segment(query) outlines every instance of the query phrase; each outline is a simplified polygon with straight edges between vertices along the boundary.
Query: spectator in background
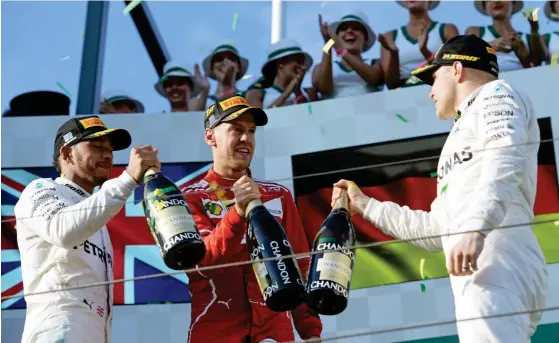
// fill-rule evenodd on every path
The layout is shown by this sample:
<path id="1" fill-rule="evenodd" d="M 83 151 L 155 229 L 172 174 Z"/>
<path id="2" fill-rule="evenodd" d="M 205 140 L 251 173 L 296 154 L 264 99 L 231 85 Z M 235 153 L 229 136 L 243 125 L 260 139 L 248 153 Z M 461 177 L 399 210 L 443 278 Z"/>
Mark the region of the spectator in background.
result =
<path id="1" fill-rule="evenodd" d="M 222 99 L 237 93 L 236 81 L 242 78 L 246 73 L 248 69 L 249 61 L 240 55 L 233 43 L 227 42 L 217 46 L 210 55 L 205 58 L 203 62 L 203 68 L 205 73 L 212 79 L 217 81 L 218 85 L 214 95 L 210 95 L 209 98 L 214 101 Z"/>
<path id="2" fill-rule="evenodd" d="M 397 1 L 397 3 L 408 10 L 410 19 L 406 25 L 379 36 L 379 40 L 382 46 L 381 53 L 381 59 L 385 82 L 388 89 L 392 89 L 423 84 L 417 77 L 411 76 L 411 72 L 424 62 L 431 61 L 439 47 L 445 42 L 459 33 L 457 27 L 453 24 L 436 22 L 431 19 L 428 12 L 437 7 L 441 1 Z"/>
<path id="3" fill-rule="evenodd" d="M 312 76 L 313 86 L 323 95 L 334 98 L 359 95 L 381 90 L 383 82 L 383 72 L 379 61 L 375 59 L 363 59 L 362 54 L 367 51 L 374 45 L 376 38 L 375 34 L 369 25 L 367 16 L 359 11 L 354 11 L 343 16 L 340 20 L 330 24 L 322 21 L 321 15 L 319 15 L 319 23 L 320 31 L 325 43 L 333 39 L 335 43 L 328 53 L 323 52 L 321 63 L 315 66 Z M 332 48 L 341 59 L 333 64 L 331 55 L 333 54 Z"/>
<path id="4" fill-rule="evenodd" d="M 105 93 L 102 101 L 100 107 L 100 114 L 114 114 L 137 113 L 144 113 L 144 107 L 142 103 L 132 97 L 124 91 L 110 91 Z"/>
<path id="5" fill-rule="evenodd" d="M 473 34 L 483 39 L 490 44 L 492 48 L 496 51 L 500 72 L 504 72 L 526 68 L 540 64 L 540 59 L 534 49 L 529 49 L 528 35 L 518 32 L 512 27 L 511 20 L 512 15 L 522 10 L 523 5 L 523 1 L 475 1 L 475 7 L 481 13 L 492 17 L 493 24 L 486 27 L 480 27 L 474 26 L 470 27 L 466 30 L 466 34 Z M 540 39 L 536 29 L 534 33 L 534 26 L 531 25 L 534 38 L 533 41 L 533 48 L 540 44 Z"/>
<path id="6" fill-rule="evenodd" d="M 552 56 L 555 53 L 559 54 L 559 31 L 555 31 L 544 35 L 545 45 L 545 60 L 549 63 Z M 559 22 L 559 1 L 547 1 L 544 8 L 544 12 L 548 19 L 555 22 Z"/>
<path id="7" fill-rule="evenodd" d="M 165 64 L 162 77 L 155 85 L 156 91 L 168 100 L 171 106 L 171 112 L 204 111 L 210 87 L 207 75 L 202 76 L 198 64 L 195 65 L 195 76 L 193 77 L 189 71 L 182 65 L 174 61 L 170 61 Z"/>
<path id="8" fill-rule="evenodd" d="M 268 59 L 262 68 L 262 78 L 257 82 L 249 87 L 246 94 L 247 101 L 254 107 L 269 108 L 284 106 L 318 100 L 315 92 L 311 89 L 305 89 L 306 97 L 301 89 L 301 84 L 306 73 L 313 64 L 313 60 L 309 53 L 303 51 L 297 41 L 289 39 L 283 39 L 271 45 L 268 50 Z"/>

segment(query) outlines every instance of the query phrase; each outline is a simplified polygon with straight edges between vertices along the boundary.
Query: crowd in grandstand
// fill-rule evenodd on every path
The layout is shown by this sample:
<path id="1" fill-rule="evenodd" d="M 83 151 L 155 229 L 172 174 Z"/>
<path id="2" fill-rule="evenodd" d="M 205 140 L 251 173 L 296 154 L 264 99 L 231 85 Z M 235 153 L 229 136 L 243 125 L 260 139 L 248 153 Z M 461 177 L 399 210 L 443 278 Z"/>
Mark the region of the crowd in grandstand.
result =
<path id="1" fill-rule="evenodd" d="M 422 85 L 421 81 L 411 75 L 411 71 L 431 61 L 439 48 L 444 42 L 458 34 L 474 34 L 488 42 L 496 52 L 501 72 L 550 64 L 554 54 L 559 53 L 559 31 L 541 34 L 535 13 L 523 13 L 530 24 L 530 33 L 521 33 L 512 26 L 510 17 L 523 11 L 523 1 L 476 1 L 472 3 L 480 13 L 492 17 L 492 26 L 471 26 L 461 33 L 454 24 L 433 21 L 428 12 L 440 5 L 440 1 L 396 1 L 411 14 L 409 22 L 399 28 L 378 35 L 370 25 L 366 14 L 358 10 L 343 15 L 338 21 L 327 23 L 319 15 L 319 29 L 325 44 L 321 60 L 316 62 L 295 39 L 285 38 L 273 44 L 267 50 L 267 60 L 261 68 L 261 77 L 246 89 L 237 89 L 237 82 L 246 74 L 249 61 L 238 50 L 232 42 L 219 43 L 204 60 L 193 68 L 171 61 L 165 65 L 162 76 L 155 84 L 156 91 L 169 101 L 169 112 L 203 111 L 214 102 L 235 93 L 242 93 L 254 107 L 269 108 L 375 92 L 403 87 Z M 100 113 L 140 113 L 144 110 L 141 102 L 127 94 L 122 92 L 104 96 Z M 559 23 L 559 1 L 547 1 L 542 11 L 549 20 Z M 380 59 L 364 59 L 361 55 L 376 46 L 381 50 Z M 306 73 L 312 73 L 312 87 L 302 88 L 301 84 Z M 217 87 L 212 91 L 208 77 L 217 82 Z"/>

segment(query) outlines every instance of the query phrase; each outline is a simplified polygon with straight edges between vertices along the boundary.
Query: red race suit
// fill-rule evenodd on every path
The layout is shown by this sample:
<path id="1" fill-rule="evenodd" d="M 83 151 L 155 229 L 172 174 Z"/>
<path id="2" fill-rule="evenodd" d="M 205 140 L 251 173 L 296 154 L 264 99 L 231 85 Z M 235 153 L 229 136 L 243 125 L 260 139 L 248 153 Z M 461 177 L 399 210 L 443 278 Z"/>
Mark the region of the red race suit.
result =
<path id="1" fill-rule="evenodd" d="M 189 288 L 192 298 L 192 310 L 188 342 L 193 343 L 254 343 L 279 341 L 277 342 L 294 341 L 292 320 L 301 338 L 320 337 L 322 325 L 319 317 L 311 312 L 306 304 L 302 304 L 291 312 L 273 312 L 266 307 L 251 265 L 243 265 L 189 273 Z M 213 190 L 216 188 L 231 187 L 236 180 L 226 179 L 217 174 L 212 167 L 201 181 L 187 186 L 182 189 L 190 207 L 197 226 L 206 245 L 207 252 L 199 267 L 250 260 L 246 239 L 247 220 L 239 216 L 234 207 L 234 193 L 230 190 Z M 254 180 L 260 185 L 261 201 L 282 225 L 286 232 L 295 253 L 309 252 L 309 247 L 304 229 L 291 193 L 288 189 L 278 184 Z M 306 257 L 297 260 L 302 274 L 306 277 L 310 259 Z"/>

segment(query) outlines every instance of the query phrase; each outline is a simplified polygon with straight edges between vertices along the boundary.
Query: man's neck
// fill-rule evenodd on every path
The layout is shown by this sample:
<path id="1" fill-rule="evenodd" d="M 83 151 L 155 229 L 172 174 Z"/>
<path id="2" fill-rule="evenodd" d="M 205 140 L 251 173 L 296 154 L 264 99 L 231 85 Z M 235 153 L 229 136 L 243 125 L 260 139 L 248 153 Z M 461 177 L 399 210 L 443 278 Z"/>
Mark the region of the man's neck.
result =
<path id="1" fill-rule="evenodd" d="M 171 112 L 187 112 L 188 110 L 188 104 L 187 102 L 183 102 L 181 103 L 171 103 Z"/>
<path id="2" fill-rule="evenodd" d="M 214 164 L 213 168 L 216 173 L 222 177 L 227 179 L 236 180 L 240 178 L 245 175 L 246 175 L 246 170 L 238 170 L 228 167 L 219 165 L 214 163 Z"/>
<path id="3" fill-rule="evenodd" d="M 90 194 L 93 194 L 94 188 L 96 186 L 89 181 L 72 172 L 63 172 L 63 177 L 68 180 L 79 186 L 84 190 Z"/>
<path id="4" fill-rule="evenodd" d="M 509 17 L 506 17 L 502 18 L 494 18 L 493 21 L 493 26 L 498 33 L 503 37 L 506 33 L 515 32 L 511 24 L 510 18 Z"/>
<path id="5" fill-rule="evenodd" d="M 284 76 L 277 73 L 273 83 L 274 86 L 278 87 L 283 90 L 286 88 L 289 83 L 290 80 L 286 80 L 288 79 Z"/>
<path id="6" fill-rule="evenodd" d="M 235 93 L 236 89 L 236 84 L 234 80 L 230 83 L 232 84 L 227 84 L 227 85 L 220 82 L 218 85 L 217 89 L 216 94 L 218 97 L 225 97 L 234 93 Z"/>
<path id="7" fill-rule="evenodd" d="M 426 11 L 421 11 L 423 12 L 410 12 L 410 17 L 409 21 L 407 25 L 408 28 L 412 28 L 421 27 L 426 24 L 427 25 L 431 25 L 432 21 Z"/>

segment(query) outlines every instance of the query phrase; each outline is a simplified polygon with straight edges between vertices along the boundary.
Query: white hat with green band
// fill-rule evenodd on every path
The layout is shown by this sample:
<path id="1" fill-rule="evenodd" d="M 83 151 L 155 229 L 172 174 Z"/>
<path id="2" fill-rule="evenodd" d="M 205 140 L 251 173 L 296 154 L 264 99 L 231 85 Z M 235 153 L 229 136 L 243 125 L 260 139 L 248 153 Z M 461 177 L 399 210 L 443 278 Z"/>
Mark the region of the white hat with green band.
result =
<path id="1" fill-rule="evenodd" d="M 559 22 L 559 13 L 555 13 L 552 7 L 552 2 L 555 2 L 553 1 L 546 1 L 544 8 L 544 12 L 548 19 L 552 21 Z"/>
<path id="2" fill-rule="evenodd" d="M 262 74 L 267 82 L 272 82 L 275 77 L 276 69 L 275 62 L 281 58 L 293 55 L 300 54 L 305 57 L 304 67 L 309 71 L 313 63 L 313 60 L 310 54 L 302 50 L 299 43 L 293 39 L 285 38 L 275 43 L 270 45 L 268 49 L 268 59 L 265 63 L 262 68 Z"/>
<path id="3" fill-rule="evenodd" d="M 213 50 L 211 54 L 206 57 L 203 62 L 203 68 L 206 74 L 209 77 L 215 80 L 216 79 L 215 75 L 211 69 L 212 60 L 215 55 L 221 52 L 230 52 L 234 54 L 239 58 L 240 64 L 240 69 L 237 75 L 236 79 L 238 80 L 242 78 L 246 73 L 249 65 L 249 61 L 245 58 L 240 56 L 238 51 L 233 42 L 228 41 L 220 44 Z"/>
<path id="4" fill-rule="evenodd" d="M 347 22 L 357 22 L 363 26 L 367 34 L 366 40 L 363 47 L 362 51 L 364 52 L 369 50 L 374 44 L 376 39 L 376 35 L 368 23 L 368 17 L 362 12 L 357 10 L 353 10 L 345 15 L 338 21 L 331 23 L 328 27 L 328 31 L 337 34 L 338 28 L 340 24 Z"/>
<path id="5" fill-rule="evenodd" d="M 488 15 L 485 4 L 486 4 L 486 1 L 482 1 L 476 0 L 475 3 L 475 7 L 480 13 L 484 15 Z M 520 11 L 523 7 L 523 1 L 515 1 L 517 0 L 513 1 L 512 0 L 513 4 L 512 14 L 514 14 Z"/>
<path id="6" fill-rule="evenodd" d="M 131 96 L 126 92 L 122 91 L 107 91 L 103 96 L 103 100 L 105 100 L 110 104 L 112 104 L 119 101 L 129 101 L 134 103 L 136 107 L 137 111 L 137 113 L 144 113 L 144 106 L 142 103 Z"/>
<path id="7" fill-rule="evenodd" d="M 182 64 L 175 61 L 169 61 L 164 65 L 163 75 L 155 85 L 155 89 L 161 96 L 166 97 L 166 94 L 164 90 L 163 83 L 170 76 L 175 76 L 187 78 L 191 89 L 191 96 L 195 96 L 199 94 L 200 90 L 200 86 L 196 82 L 193 75 L 185 68 Z"/>

